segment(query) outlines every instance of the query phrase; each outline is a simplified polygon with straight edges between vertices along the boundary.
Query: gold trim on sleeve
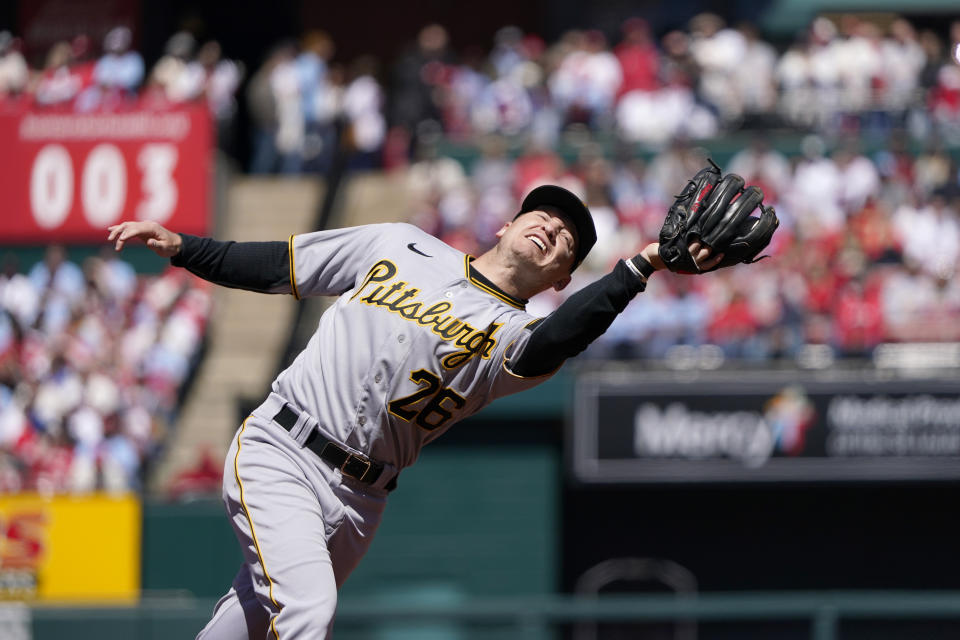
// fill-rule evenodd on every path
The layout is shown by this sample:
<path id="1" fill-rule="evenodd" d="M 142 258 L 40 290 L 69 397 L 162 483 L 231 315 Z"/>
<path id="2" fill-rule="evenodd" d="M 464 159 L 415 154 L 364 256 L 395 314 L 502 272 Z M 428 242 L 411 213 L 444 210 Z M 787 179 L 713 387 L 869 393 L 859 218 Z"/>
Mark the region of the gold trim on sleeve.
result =
<path id="1" fill-rule="evenodd" d="M 289 265 L 289 270 L 291 287 L 291 291 L 296 300 L 300 300 L 301 299 L 296 282 L 294 252 L 294 247 L 293 243 L 294 235 L 290 235 L 288 241 Z"/>

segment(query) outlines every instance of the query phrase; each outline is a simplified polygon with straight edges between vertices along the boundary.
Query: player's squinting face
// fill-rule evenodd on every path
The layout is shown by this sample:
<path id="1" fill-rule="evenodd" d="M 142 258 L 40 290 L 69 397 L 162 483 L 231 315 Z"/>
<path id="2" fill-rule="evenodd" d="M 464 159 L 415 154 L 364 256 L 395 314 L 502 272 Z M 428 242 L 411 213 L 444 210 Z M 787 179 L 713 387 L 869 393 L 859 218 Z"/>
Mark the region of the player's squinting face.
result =
<path id="1" fill-rule="evenodd" d="M 556 270 L 558 277 L 568 275 L 575 259 L 576 243 L 575 227 L 566 215 L 552 207 L 543 207 L 544 210 L 531 211 L 520 216 L 507 227 L 503 235 L 502 241 L 507 241 L 515 252 L 529 261 L 552 272 Z"/>

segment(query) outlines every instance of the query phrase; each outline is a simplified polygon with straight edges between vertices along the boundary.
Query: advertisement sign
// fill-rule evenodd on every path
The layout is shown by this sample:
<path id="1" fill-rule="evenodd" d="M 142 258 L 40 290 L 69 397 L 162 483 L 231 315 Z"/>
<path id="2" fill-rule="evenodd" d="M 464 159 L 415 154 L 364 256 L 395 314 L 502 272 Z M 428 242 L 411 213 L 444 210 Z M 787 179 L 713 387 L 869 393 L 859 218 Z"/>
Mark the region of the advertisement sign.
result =
<path id="1" fill-rule="evenodd" d="M 192 105 L 174 110 L 79 114 L 70 112 L 33 110 L 0 114 L 0 193 L 4 193 L 4 214 L 0 219 L 0 243 L 104 242 L 106 226 L 125 220 L 153 220 L 186 233 L 205 236 L 208 228 L 212 145 L 212 131 L 209 111 L 204 105 Z"/>
<path id="2" fill-rule="evenodd" d="M 577 379 L 575 402 L 575 418 L 570 437 L 574 475 L 583 482 L 615 482 L 780 481 L 901 480 L 960 479 L 960 381 L 945 379 L 872 379 L 863 372 L 816 377 L 795 372 L 727 373 L 664 380 L 663 376 L 587 374 Z"/>
<path id="3" fill-rule="evenodd" d="M 45 497 L 34 494 L 13 494 L 0 497 L 0 599 L 79 603 L 133 603 L 139 597 L 141 524 L 140 503 L 134 496 L 65 496 Z"/>

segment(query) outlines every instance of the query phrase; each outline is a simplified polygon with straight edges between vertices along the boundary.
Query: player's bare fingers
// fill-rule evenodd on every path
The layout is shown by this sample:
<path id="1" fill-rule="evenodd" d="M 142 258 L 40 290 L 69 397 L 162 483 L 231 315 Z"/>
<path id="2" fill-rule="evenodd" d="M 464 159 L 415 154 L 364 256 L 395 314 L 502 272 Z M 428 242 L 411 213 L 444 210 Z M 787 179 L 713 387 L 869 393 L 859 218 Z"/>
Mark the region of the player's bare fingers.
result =
<path id="1" fill-rule="evenodd" d="M 710 247 L 698 240 L 688 244 L 688 250 L 690 254 L 697 262 L 701 262 L 706 259 L 711 255 L 712 251 Z"/>
<path id="2" fill-rule="evenodd" d="M 707 271 L 712 269 L 718 265 L 723 259 L 725 253 L 721 253 L 717 254 L 709 259 L 701 265 L 701 269 Z"/>
<path id="3" fill-rule="evenodd" d="M 129 223 L 122 223 L 118 229 L 119 233 L 116 238 L 115 250 L 120 251 L 130 239 L 138 236 L 138 230 Z"/>
<path id="4" fill-rule="evenodd" d="M 108 241 L 113 241 L 121 232 L 123 228 L 123 223 L 119 224 L 108 226 L 109 235 L 108 233 Z"/>

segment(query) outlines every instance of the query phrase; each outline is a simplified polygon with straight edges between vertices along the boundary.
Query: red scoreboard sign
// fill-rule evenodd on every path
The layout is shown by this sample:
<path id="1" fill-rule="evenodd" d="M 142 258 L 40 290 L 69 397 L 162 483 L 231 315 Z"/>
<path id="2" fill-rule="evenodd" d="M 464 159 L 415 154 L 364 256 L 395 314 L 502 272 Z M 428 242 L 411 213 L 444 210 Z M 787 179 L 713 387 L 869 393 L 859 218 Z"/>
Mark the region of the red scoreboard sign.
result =
<path id="1" fill-rule="evenodd" d="M 212 172 L 212 127 L 208 109 L 200 103 L 174 110 L 79 114 L 55 111 L 29 111 L 0 114 L 0 192 L 4 198 L 0 220 L 0 243 L 104 242 L 107 226 L 125 220 L 153 220 L 182 232 L 204 236 L 208 231 L 210 185 Z"/>

